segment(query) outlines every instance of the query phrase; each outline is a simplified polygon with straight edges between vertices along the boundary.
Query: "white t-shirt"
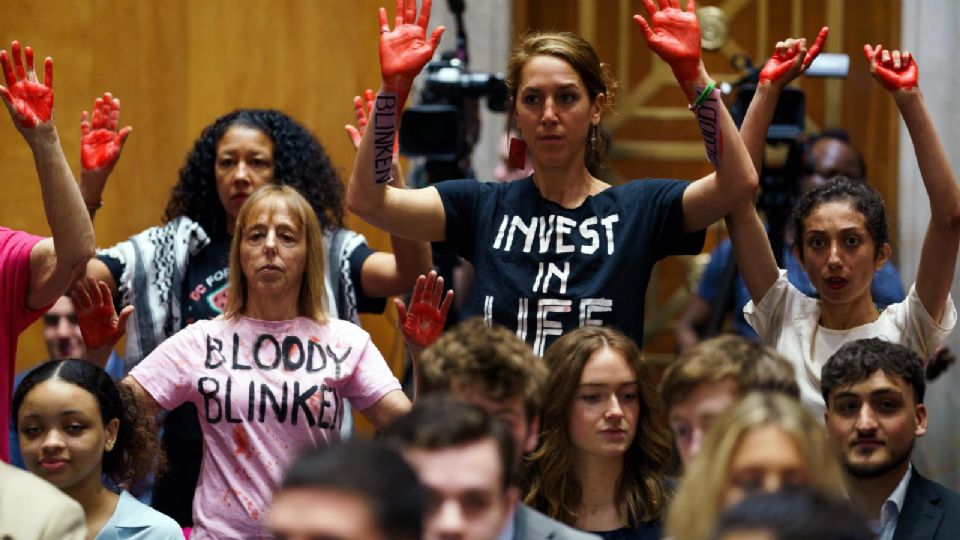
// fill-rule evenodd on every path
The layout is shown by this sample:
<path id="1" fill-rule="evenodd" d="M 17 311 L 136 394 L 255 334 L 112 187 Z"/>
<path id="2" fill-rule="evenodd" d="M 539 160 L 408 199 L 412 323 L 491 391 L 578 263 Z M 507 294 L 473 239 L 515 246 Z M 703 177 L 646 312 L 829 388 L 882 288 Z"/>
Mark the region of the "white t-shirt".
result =
<path id="1" fill-rule="evenodd" d="M 220 318 L 196 322 L 163 342 L 130 373 L 163 408 L 169 410 L 187 401 L 196 404 L 204 442 L 201 471 L 193 508 L 194 523 L 193 538 L 258 538 L 271 498 L 287 466 L 304 448 L 324 446 L 339 439 L 345 398 L 362 411 L 401 386 L 366 332 L 352 323 L 332 319 L 322 325 L 305 318 L 274 322 L 240 317 L 228 320 Z"/>
<path id="2" fill-rule="evenodd" d="M 763 340 L 793 364 L 801 392 L 801 401 L 822 421 L 825 406 L 820 389 L 821 371 L 828 359 L 845 343 L 860 339 L 876 337 L 908 347 L 925 359 L 929 359 L 954 328 L 958 314 L 950 295 L 940 322 L 934 321 L 921 302 L 914 284 L 903 302 L 891 305 L 881 312 L 876 321 L 846 330 L 833 330 L 824 328 L 818 324 L 820 316 L 820 301 L 806 296 L 787 281 L 786 270 L 781 270 L 779 278 L 757 305 L 751 301 L 744 308 L 745 318 Z"/>

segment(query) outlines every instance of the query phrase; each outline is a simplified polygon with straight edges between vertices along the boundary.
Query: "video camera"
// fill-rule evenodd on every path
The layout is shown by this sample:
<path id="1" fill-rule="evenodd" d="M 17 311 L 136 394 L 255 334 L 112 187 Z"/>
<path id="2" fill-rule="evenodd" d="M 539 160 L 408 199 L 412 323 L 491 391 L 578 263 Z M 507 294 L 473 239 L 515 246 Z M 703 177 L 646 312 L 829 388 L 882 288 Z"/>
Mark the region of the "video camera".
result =
<path id="1" fill-rule="evenodd" d="M 421 95 L 420 104 L 407 108 L 403 114 L 400 132 L 400 151 L 405 155 L 445 161 L 457 160 L 471 150 L 476 137 L 471 135 L 472 115 L 466 111 L 471 102 L 485 97 L 489 110 L 503 112 L 509 109 L 508 94 L 504 74 L 471 72 L 455 51 L 446 51 L 440 60 L 430 62 L 425 69 L 426 80 Z"/>
<path id="2" fill-rule="evenodd" d="M 467 39 L 463 21 L 466 0 L 448 0 L 450 11 L 455 16 L 457 45 L 454 50 L 442 52 L 441 59 L 430 62 L 425 69 L 425 83 L 420 95 L 420 104 L 407 108 L 403 114 L 400 130 L 400 152 L 407 156 L 427 158 L 426 169 L 438 173 L 429 175 L 431 181 L 467 177 L 470 155 L 476 142 L 479 131 L 478 100 L 486 98 L 488 108 L 493 111 L 507 111 L 510 105 L 504 74 L 473 72 L 469 70 Z"/>

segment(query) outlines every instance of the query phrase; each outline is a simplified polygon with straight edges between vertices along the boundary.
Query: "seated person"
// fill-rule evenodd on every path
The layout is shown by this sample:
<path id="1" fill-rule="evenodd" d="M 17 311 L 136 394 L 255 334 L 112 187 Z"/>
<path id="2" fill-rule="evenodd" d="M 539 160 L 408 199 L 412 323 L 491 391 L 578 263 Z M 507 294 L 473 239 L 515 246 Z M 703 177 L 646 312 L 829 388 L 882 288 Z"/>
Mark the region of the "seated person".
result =
<path id="1" fill-rule="evenodd" d="M 722 335 L 701 342 L 677 357 L 665 371 L 661 379 L 659 392 L 682 464 L 685 468 L 699 451 L 705 435 L 715 418 L 731 407 L 744 395 L 754 391 L 781 391 L 799 400 L 799 391 L 793 366 L 770 347 L 736 335 Z"/>
<path id="2" fill-rule="evenodd" d="M 397 451 L 382 442 L 356 439 L 309 451 L 292 464 L 273 499 L 267 520 L 267 529 L 274 539 L 298 539 L 417 540 L 421 539 L 427 496 L 415 473 Z"/>

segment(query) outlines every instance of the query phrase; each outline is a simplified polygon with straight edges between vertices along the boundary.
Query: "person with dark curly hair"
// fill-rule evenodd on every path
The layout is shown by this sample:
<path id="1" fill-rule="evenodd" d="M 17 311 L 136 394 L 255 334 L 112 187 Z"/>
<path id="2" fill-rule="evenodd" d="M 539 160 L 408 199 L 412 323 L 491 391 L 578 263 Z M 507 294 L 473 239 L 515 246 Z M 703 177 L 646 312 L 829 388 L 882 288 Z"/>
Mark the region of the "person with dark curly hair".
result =
<path id="1" fill-rule="evenodd" d="M 950 292 L 960 244 L 960 188 L 918 86 L 918 66 L 910 53 L 866 45 L 864 50 L 874 79 L 890 94 L 907 128 L 930 205 L 930 214 L 914 283 L 903 301 L 881 308 L 871 292 L 876 273 L 892 255 L 883 197 L 864 182 L 838 176 L 804 194 L 793 209 L 794 252 L 817 292 L 817 298 L 809 298 L 787 280 L 787 271 L 779 269 L 765 231 L 751 199 L 726 217 L 737 264 L 752 299 L 744 308 L 745 318 L 761 338 L 794 364 L 803 403 L 820 419 L 826 410 L 821 391 L 821 372 L 831 355 L 847 342 L 875 336 L 908 347 L 924 358 L 930 358 L 954 329 L 958 315 Z M 780 67 L 769 81 L 762 78 L 743 121 L 742 136 L 758 170 L 762 160 L 765 137 L 783 87 L 803 72 L 806 43 L 802 38 L 782 41 L 764 69 Z"/>
<path id="2" fill-rule="evenodd" d="M 240 109 L 224 115 L 204 129 L 187 158 L 166 207 L 162 226 L 150 228 L 111 248 L 102 251 L 88 266 L 88 275 L 108 284 L 121 313 L 121 323 L 127 323 L 125 361 L 128 372 L 168 337 L 192 323 L 220 316 L 226 303 L 229 272 L 227 262 L 235 219 L 243 202 L 259 187 L 272 183 L 291 186 L 303 195 L 320 219 L 327 254 L 326 299 L 332 315 L 358 324 L 358 312 L 383 312 L 385 296 L 408 292 L 419 274 L 430 271 L 430 245 L 391 237 L 394 255 L 369 249 L 363 236 L 344 229 L 344 187 L 327 153 L 307 129 L 281 111 L 260 109 Z M 199 472 L 201 435 L 194 407 L 188 404 L 166 416 L 164 440 L 171 464 L 169 476 L 159 480 L 153 504 L 186 526 L 191 525 L 191 500 Z M 113 160 L 97 168 L 83 168 L 80 185 L 91 214 L 100 206 L 100 194 L 119 153 L 115 154 Z M 104 140 L 122 139 L 115 122 L 100 131 Z M 85 144 L 83 152 L 94 152 Z"/>
<path id="3" fill-rule="evenodd" d="M 19 434 L 22 456 L 29 470 L 54 485 L 79 503 L 84 511 L 87 530 L 97 538 L 116 538 L 120 529 L 136 528 L 140 539 L 176 540 L 183 537 L 182 531 L 175 521 L 140 502 L 126 491 L 115 493 L 104 485 L 104 476 L 118 486 L 127 487 L 137 484 L 164 463 L 157 438 L 155 420 L 127 388 L 118 384 L 102 369 L 84 360 L 68 359 L 47 362 L 34 370 L 25 378 L 14 394 L 12 405 L 13 423 Z"/>

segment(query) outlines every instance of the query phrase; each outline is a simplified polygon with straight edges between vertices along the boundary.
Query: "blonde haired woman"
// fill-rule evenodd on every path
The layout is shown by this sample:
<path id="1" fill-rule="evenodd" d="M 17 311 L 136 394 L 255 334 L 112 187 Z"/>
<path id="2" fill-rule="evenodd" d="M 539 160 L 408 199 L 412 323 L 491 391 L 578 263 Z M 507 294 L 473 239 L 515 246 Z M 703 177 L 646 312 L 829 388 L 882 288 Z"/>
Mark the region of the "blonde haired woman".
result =
<path id="1" fill-rule="evenodd" d="M 163 342 L 123 380 L 154 410 L 170 409 L 187 402 L 196 404 L 204 440 L 201 472 L 193 509 L 195 527 L 191 538 L 249 538 L 259 536 L 265 511 L 287 465 L 301 448 L 321 446 L 337 441 L 346 398 L 379 429 L 409 409 L 410 403 L 367 333 L 350 322 L 329 318 L 325 307 L 324 256 L 318 219 L 307 201 L 295 190 L 286 186 L 268 185 L 255 192 L 239 210 L 230 253 L 230 284 L 225 315 L 216 319 L 196 322 Z M 93 303 L 110 305 L 109 295 L 101 295 Z"/>
<path id="2" fill-rule="evenodd" d="M 738 503 L 751 493 L 760 491 L 774 492 L 784 488 L 805 486 L 836 497 L 842 494 L 841 471 L 834 455 L 828 446 L 822 426 L 796 399 L 777 392 L 751 394 L 716 420 L 707 435 L 703 447 L 686 471 L 669 511 L 667 533 L 677 540 L 707 540 L 723 510 Z"/>

